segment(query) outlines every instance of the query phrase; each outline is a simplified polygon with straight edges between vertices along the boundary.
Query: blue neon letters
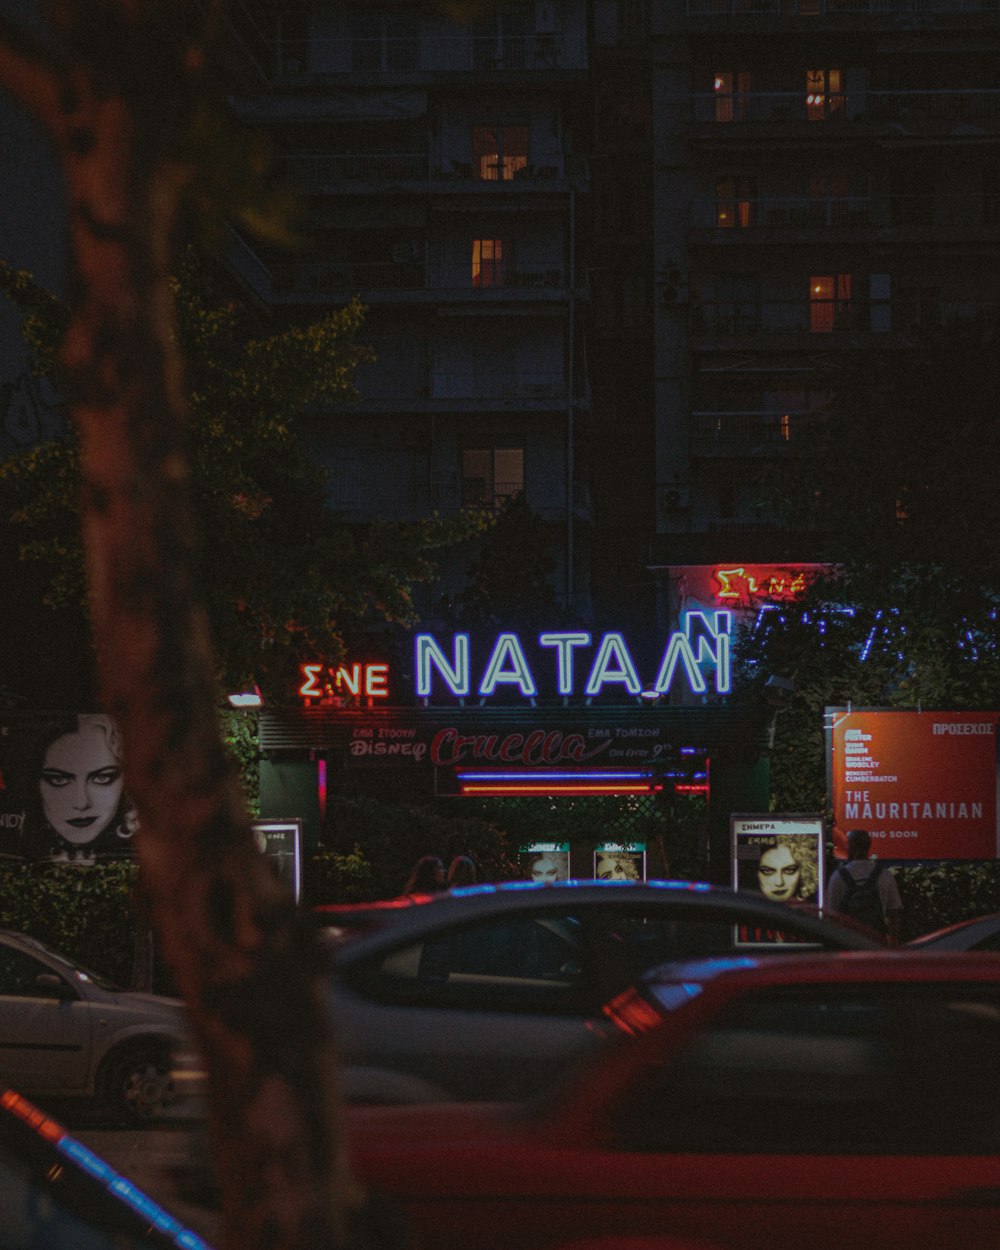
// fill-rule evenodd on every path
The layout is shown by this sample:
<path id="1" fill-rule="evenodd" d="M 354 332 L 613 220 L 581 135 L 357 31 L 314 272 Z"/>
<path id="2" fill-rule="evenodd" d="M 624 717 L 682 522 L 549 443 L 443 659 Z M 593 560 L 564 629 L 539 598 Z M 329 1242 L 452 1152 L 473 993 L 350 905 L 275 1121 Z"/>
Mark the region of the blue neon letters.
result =
<path id="1" fill-rule="evenodd" d="M 620 687 L 624 693 L 637 696 L 645 690 L 623 634 L 610 631 L 593 640 L 589 632 L 547 632 L 537 636 L 538 647 L 553 649 L 557 692 L 568 697 L 580 690 L 588 697 L 599 695 L 606 686 Z M 707 693 L 708 687 L 703 668 L 714 669 L 714 693 L 725 694 L 731 690 L 731 612 L 689 612 L 682 631 L 675 631 L 667 639 L 652 690 L 661 695 L 668 692 L 681 670 L 692 693 Z M 420 633 L 415 636 L 416 696 L 429 697 L 433 691 L 435 673 L 447 691 L 458 698 L 471 694 L 471 662 L 469 634 L 454 634 L 449 652 L 432 634 Z M 538 686 L 519 636 L 511 631 L 498 634 L 475 693 L 488 697 L 500 686 L 517 691 L 527 699 L 538 694 Z M 596 645 L 585 681 L 578 687 L 577 654 Z"/>

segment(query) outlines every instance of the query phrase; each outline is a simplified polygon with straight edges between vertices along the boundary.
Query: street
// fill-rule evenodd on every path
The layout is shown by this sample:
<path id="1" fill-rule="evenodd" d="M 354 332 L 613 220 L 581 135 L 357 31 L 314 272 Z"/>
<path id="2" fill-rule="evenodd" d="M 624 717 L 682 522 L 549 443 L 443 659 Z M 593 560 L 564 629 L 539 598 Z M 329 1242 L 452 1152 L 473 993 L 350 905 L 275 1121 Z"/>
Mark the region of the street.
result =
<path id="1" fill-rule="evenodd" d="M 217 1243 L 217 1213 L 195 1201 L 189 1187 L 175 1179 L 174 1170 L 195 1166 L 201 1154 L 197 1139 L 197 1126 L 189 1122 L 164 1122 L 148 1128 L 132 1129 L 79 1128 L 71 1130 L 73 1135 L 114 1167 L 172 1214 L 213 1245 Z"/>

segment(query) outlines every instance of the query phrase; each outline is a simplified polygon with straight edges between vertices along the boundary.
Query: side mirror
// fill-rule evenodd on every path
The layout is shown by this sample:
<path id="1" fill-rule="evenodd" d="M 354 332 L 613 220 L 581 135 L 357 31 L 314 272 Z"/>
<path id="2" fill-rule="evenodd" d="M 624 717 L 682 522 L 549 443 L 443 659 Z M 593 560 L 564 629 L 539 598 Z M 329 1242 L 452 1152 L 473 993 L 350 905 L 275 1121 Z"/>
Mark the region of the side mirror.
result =
<path id="1" fill-rule="evenodd" d="M 45 973 L 36 975 L 35 986 L 44 993 L 45 997 L 52 997 L 62 1001 L 68 1001 L 73 1000 L 77 997 L 72 987 L 64 979 L 53 973 Z"/>

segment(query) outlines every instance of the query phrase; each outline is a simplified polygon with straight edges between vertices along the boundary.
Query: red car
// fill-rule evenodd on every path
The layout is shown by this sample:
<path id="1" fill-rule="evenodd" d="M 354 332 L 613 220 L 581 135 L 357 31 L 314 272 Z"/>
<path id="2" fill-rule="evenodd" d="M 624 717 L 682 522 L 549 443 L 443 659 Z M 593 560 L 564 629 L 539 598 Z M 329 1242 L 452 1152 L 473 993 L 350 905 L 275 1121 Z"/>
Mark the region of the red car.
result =
<path id="1" fill-rule="evenodd" d="M 844 1250 L 862 1245 L 885 1250 L 973 1250 L 1000 1245 L 1000 959 L 995 954 L 849 953 L 783 958 L 747 956 L 662 966 L 609 1004 L 604 1015 L 621 1036 L 569 1078 L 556 1095 L 528 1112 L 478 1105 L 350 1109 L 355 1164 L 363 1181 L 405 1207 L 420 1250 L 537 1250 L 567 1246 L 662 1246 L 674 1239 L 692 1250 Z"/>

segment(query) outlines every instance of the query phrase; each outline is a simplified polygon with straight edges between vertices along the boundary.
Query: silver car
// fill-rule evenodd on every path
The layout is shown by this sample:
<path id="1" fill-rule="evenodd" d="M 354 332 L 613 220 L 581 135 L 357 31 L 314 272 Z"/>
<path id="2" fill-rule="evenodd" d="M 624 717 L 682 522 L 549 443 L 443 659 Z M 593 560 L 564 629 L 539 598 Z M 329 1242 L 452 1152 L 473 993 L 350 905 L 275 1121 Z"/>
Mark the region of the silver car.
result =
<path id="1" fill-rule="evenodd" d="M 332 1009 L 342 1037 L 345 1093 L 351 1101 L 377 1103 L 465 1100 L 522 1100 L 544 1089 L 601 1040 L 601 1006 L 652 966 L 674 959 L 733 953 L 742 949 L 792 954 L 815 949 L 873 949 L 879 944 L 867 935 L 795 907 L 697 882 L 567 882 L 545 885 L 521 882 L 471 887 L 384 908 L 380 923 L 355 927 L 347 938 L 335 907 L 318 913 L 317 920 L 331 925 Z"/>
<path id="2" fill-rule="evenodd" d="M 118 1119 L 137 1123 L 161 1113 L 176 1099 L 175 1058 L 182 1054 L 193 1067 L 181 1002 L 170 998 L 125 990 L 68 959 L 36 939 L 0 929 L 0 1080 L 31 1098 L 91 1100 Z"/>

